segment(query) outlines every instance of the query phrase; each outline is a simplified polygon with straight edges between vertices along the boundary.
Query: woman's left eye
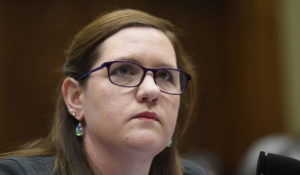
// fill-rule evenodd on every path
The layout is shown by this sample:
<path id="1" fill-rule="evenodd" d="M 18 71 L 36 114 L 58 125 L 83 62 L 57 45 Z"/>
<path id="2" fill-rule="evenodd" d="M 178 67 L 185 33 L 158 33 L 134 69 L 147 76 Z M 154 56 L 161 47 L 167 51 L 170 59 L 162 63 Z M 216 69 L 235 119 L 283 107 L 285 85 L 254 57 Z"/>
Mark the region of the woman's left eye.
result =
<path id="1" fill-rule="evenodd" d="M 172 77 L 173 78 L 171 73 L 170 72 L 166 70 L 162 70 L 162 71 L 157 72 L 156 78 L 158 78 L 168 81 L 172 81 Z"/>

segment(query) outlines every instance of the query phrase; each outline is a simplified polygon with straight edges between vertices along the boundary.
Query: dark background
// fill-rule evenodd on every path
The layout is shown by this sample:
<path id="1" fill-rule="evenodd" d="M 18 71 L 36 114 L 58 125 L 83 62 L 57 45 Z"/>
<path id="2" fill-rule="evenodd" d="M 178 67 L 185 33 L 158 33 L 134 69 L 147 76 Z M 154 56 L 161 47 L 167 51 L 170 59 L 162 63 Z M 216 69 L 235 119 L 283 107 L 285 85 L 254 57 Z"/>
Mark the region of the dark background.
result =
<path id="1" fill-rule="evenodd" d="M 61 75 L 60 70 L 65 60 L 64 51 L 77 31 L 104 12 L 121 8 L 131 8 L 143 10 L 160 17 L 169 19 L 183 31 L 181 40 L 186 50 L 198 66 L 200 90 L 198 113 L 193 126 L 181 146 L 181 153 L 196 151 L 204 154 L 208 153 L 221 162 L 224 169 L 229 175 L 234 173 L 249 145 L 259 138 L 268 134 L 282 132 L 284 128 L 283 108 L 281 102 L 282 97 L 281 74 L 279 67 L 278 34 L 277 28 L 278 22 L 276 1 L 270 0 L 187 0 L 183 1 L 143 0 L 109 0 L 72 0 L 49 1 L 29 0 L 24 1 L 8 0 L 0 0 L 0 149 L 6 150 L 9 146 L 46 135 L 49 128 L 49 121 L 53 115 L 57 85 Z"/>

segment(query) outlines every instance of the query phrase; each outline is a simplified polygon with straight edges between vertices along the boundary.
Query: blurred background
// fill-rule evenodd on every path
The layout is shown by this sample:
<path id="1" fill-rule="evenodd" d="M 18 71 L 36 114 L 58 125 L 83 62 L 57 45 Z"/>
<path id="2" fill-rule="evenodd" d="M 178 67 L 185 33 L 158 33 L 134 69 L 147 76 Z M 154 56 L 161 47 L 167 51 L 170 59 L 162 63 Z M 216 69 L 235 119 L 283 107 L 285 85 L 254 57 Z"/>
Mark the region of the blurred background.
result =
<path id="1" fill-rule="evenodd" d="M 0 150 L 6 150 L 13 145 L 20 144 L 31 139 L 41 137 L 47 134 L 53 113 L 57 86 L 60 80 L 62 65 L 65 60 L 64 51 L 77 31 L 101 14 L 114 9 L 129 8 L 144 10 L 160 17 L 168 19 L 182 30 L 181 40 L 186 50 L 193 59 L 198 68 L 199 76 L 198 80 L 200 85 L 198 111 L 192 127 L 183 141 L 180 149 L 183 156 L 194 157 L 206 168 L 211 168 L 213 174 L 225 175 L 237 174 L 243 163 L 248 152 L 258 140 L 276 134 L 282 134 L 286 137 L 296 139 L 300 136 L 300 8 L 300 0 L 187 0 L 183 1 L 141 0 L 75 0 L 71 1 L 63 0 L 44 1 L 34 0 L 19 1 L 13 0 L 0 0 Z"/>

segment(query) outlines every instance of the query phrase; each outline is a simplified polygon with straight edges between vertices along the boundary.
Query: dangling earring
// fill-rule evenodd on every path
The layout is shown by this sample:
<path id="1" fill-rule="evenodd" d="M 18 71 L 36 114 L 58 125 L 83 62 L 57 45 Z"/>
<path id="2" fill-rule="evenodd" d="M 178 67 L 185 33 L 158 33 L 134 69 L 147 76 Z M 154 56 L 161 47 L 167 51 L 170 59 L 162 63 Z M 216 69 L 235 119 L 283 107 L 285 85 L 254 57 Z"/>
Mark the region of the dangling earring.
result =
<path id="1" fill-rule="evenodd" d="M 173 139 L 170 139 L 167 145 L 167 147 L 171 147 L 173 141 L 171 140 Z"/>
<path id="2" fill-rule="evenodd" d="M 79 122 L 77 126 L 76 127 L 75 132 L 76 136 L 80 137 L 81 136 L 83 135 L 83 131 L 81 123 Z"/>
<path id="3" fill-rule="evenodd" d="M 77 126 L 76 127 L 75 132 L 76 136 L 80 137 L 81 136 L 83 135 L 83 131 L 81 123 L 79 122 Z M 70 112 L 73 117 L 76 118 L 76 112 L 72 109 L 71 108 Z"/>

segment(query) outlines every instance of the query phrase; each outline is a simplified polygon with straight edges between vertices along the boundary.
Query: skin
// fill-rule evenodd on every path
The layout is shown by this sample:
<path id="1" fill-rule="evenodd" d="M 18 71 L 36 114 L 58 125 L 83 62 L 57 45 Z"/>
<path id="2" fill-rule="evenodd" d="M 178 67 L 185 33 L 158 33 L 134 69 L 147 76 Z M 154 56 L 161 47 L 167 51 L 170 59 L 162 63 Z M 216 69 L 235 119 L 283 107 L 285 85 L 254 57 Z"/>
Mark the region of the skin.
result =
<path id="1" fill-rule="evenodd" d="M 131 88 L 120 87 L 113 84 L 108 80 L 106 67 L 105 68 L 90 75 L 84 87 L 80 86 L 77 81 L 72 78 L 68 78 L 64 81 L 62 89 L 65 101 L 69 109 L 77 112 L 75 118 L 81 122 L 83 126 L 84 132 L 83 138 L 84 148 L 91 168 L 95 174 L 116 174 L 145 175 L 149 173 L 151 163 L 154 156 L 163 150 L 172 136 L 175 128 L 180 102 L 180 96 L 162 93 L 155 83 L 153 77 L 152 72 L 147 72 L 145 79 L 139 87 Z M 166 67 L 176 68 L 176 56 L 170 40 L 160 31 L 152 28 L 132 27 L 121 30 L 106 40 L 97 49 L 98 55 L 101 55 L 93 68 L 100 66 L 103 62 L 119 60 L 127 60 L 135 62 L 145 67 L 153 68 Z M 140 118 L 133 118 L 137 113 L 146 112 L 154 112 L 158 117 L 158 121 L 150 120 L 144 120 Z"/>

